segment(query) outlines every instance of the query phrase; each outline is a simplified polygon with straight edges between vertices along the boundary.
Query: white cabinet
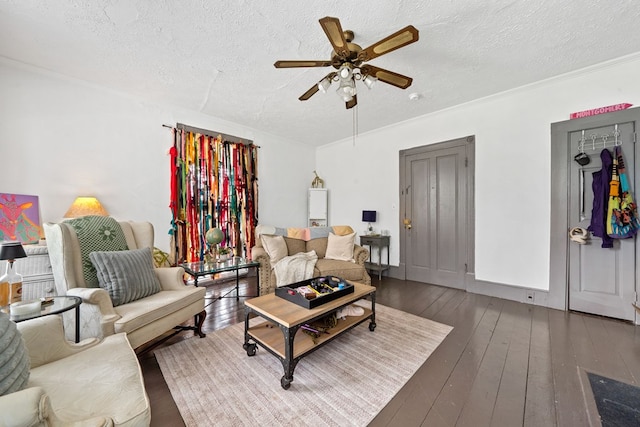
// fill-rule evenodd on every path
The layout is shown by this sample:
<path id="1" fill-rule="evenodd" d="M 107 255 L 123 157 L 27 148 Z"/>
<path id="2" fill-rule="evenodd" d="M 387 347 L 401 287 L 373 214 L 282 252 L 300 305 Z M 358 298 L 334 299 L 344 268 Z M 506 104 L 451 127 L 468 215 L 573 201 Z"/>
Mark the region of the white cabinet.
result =
<path id="1" fill-rule="evenodd" d="M 23 245 L 27 257 L 16 259 L 14 266 L 15 271 L 23 276 L 22 299 L 25 300 L 36 299 L 41 297 L 57 295 L 47 246 L 42 244 L 28 244 Z M 6 261 L 0 261 L 0 275 L 4 274 L 6 267 Z"/>
<path id="2" fill-rule="evenodd" d="M 312 188 L 308 190 L 308 227 L 321 226 L 328 226 L 328 190 L 323 188 Z"/>

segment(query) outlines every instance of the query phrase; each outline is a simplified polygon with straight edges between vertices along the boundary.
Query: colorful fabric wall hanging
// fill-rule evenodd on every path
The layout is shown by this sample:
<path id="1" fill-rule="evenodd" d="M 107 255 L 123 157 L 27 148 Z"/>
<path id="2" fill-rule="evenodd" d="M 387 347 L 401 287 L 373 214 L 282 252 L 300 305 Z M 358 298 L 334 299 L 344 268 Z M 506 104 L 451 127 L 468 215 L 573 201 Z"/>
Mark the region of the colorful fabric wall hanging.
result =
<path id="1" fill-rule="evenodd" d="M 607 232 L 610 237 L 619 239 L 630 238 L 636 235 L 640 226 L 640 221 L 638 217 L 637 206 L 634 201 L 629 184 L 622 154 L 619 146 L 616 146 L 614 150 L 612 174 L 612 179 L 610 184 L 607 223 Z"/>
<path id="2" fill-rule="evenodd" d="M 171 157 L 171 194 L 172 228 L 170 232 L 174 238 L 177 262 L 191 262 L 203 260 L 208 249 L 205 236 L 207 230 L 216 226 L 224 232 L 224 239 L 219 246 L 229 247 L 236 256 L 249 256 L 249 250 L 255 243 L 255 227 L 258 221 L 258 198 L 257 161 L 258 147 L 251 143 L 233 142 L 225 141 L 221 134 L 215 137 L 182 129 L 174 129 L 174 145 L 170 151 Z"/>

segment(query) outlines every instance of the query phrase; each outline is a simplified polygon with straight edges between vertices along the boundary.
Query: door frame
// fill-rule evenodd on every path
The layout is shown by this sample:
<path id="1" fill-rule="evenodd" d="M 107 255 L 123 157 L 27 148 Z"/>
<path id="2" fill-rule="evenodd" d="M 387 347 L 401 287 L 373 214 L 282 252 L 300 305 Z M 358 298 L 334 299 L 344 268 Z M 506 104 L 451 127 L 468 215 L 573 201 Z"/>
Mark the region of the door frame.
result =
<path id="1" fill-rule="evenodd" d="M 402 221 L 406 216 L 407 194 L 405 190 L 407 186 L 405 179 L 406 175 L 405 164 L 406 157 L 417 154 L 464 146 L 466 159 L 466 202 L 467 206 L 466 225 L 467 232 L 466 247 L 466 272 L 463 290 L 467 288 L 474 279 L 475 273 L 475 135 L 468 136 L 432 144 L 407 149 L 399 151 L 399 196 L 398 223 L 400 240 L 399 255 L 398 277 L 406 281 L 406 250 L 407 232 Z"/>
<path id="2" fill-rule="evenodd" d="M 640 124 L 640 107 L 627 110 L 560 122 L 551 124 L 551 180 L 550 235 L 549 292 L 547 302 L 548 307 L 568 311 L 569 307 L 569 240 L 567 236 L 569 229 L 569 154 L 570 142 L 568 134 L 582 129 L 609 126 L 618 122 L 634 121 Z M 638 285 L 639 245 L 640 238 L 636 237 L 635 287 L 637 300 Z M 638 167 L 636 163 L 635 181 L 632 186 L 636 199 L 640 193 L 638 173 Z M 636 325 L 640 319 L 636 312 Z"/>

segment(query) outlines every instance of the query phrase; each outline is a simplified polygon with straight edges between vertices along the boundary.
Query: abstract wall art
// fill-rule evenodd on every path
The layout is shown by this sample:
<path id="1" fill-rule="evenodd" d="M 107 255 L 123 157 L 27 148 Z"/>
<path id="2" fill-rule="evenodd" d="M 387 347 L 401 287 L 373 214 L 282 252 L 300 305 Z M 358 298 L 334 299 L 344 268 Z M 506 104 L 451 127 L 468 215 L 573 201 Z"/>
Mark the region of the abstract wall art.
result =
<path id="1" fill-rule="evenodd" d="M 11 241 L 19 241 L 25 244 L 32 243 L 36 243 L 40 240 L 41 230 L 38 196 L 0 193 L 0 240 Z"/>

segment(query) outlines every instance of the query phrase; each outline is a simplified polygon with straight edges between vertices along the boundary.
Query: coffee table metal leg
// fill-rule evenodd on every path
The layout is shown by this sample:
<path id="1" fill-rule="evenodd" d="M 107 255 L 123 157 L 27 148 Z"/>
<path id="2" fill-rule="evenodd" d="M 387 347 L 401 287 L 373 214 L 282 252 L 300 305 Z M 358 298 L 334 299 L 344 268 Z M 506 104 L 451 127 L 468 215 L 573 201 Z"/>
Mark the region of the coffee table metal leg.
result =
<path id="1" fill-rule="evenodd" d="M 252 311 L 249 307 L 245 307 L 245 319 L 244 340 L 243 349 L 245 350 L 248 356 L 255 356 L 257 344 L 255 343 L 250 343 L 250 335 L 248 334 L 249 326 L 249 318 Z"/>
<path id="2" fill-rule="evenodd" d="M 299 326 L 295 326 L 291 328 L 286 327 L 281 325 L 280 327 L 283 333 L 285 342 L 285 357 L 282 361 L 284 371 L 284 375 L 281 379 L 281 387 L 286 390 L 289 389 L 291 382 L 293 382 L 293 374 L 299 358 L 293 358 L 294 339 Z"/>

